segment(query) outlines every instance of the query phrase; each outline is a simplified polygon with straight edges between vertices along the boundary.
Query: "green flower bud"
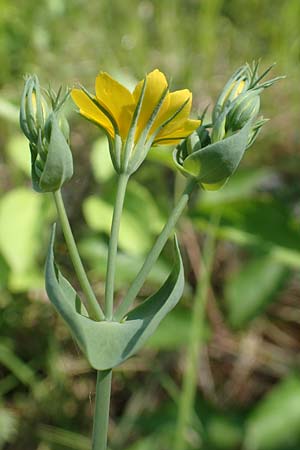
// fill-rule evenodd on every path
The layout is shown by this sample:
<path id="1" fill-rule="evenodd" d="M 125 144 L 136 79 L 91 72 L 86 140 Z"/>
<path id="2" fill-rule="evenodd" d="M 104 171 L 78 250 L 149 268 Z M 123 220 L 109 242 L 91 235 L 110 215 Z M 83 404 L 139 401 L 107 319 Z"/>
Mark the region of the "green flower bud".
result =
<path id="1" fill-rule="evenodd" d="M 59 102 L 60 92 L 54 99 L 52 91 L 49 95 L 51 102 L 51 109 L 48 105 L 46 100 L 41 93 L 38 78 L 34 75 L 26 79 L 20 107 L 20 126 L 23 132 L 29 141 L 29 146 L 31 154 L 31 169 L 33 188 L 39 192 L 53 192 L 61 188 L 62 185 L 72 177 L 73 171 L 73 164 L 71 151 L 68 144 L 69 138 L 69 126 L 65 117 L 60 111 L 67 97 L 67 95 Z"/>
<path id="2" fill-rule="evenodd" d="M 258 63 L 253 63 L 252 67 L 246 64 L 236 71 L 226 84 L 214 107 L 212 115 L 212 123 L 205 126 L 201 126 L 178 146 L 174 153 L 174 161 L 177 167 L 185 176 L 195 178 L 204 189 L 213 190 L 221 188 L 237 168 L 246 150 L 255 140 L 266 119 L 256 120 L 260 107 L 260 93 L 283 76 L 261 83 L 262 78 L 268 73 L 272 66 L 265 71 L 260 77 L 258 73 Z M 202 118 L 203 123 L 205 112 Z"/>
<path id="3" fill-rule="evenodd" d="M 217 101 L 214 107 L 212 115 L 212 131 L 211 136 L 212 142 L 217 142 L 231 135 L 232 133 L 242 129 L 250 119 L 253 124 L 253 128 L 250 132 L 248 145 L 252 144 L 265 120 L 261 119 L 257 122 L 254 121 L 259 112 L 260 106 L 260 95 L 264 89 L 270 86 L 275 82 L 284 77 L 277 77 L 262 83 L 259 83 L 271 69 L 274 66 L 270 66 L 262 75 L 258 75 L 258 71 L 259 63 L 255 61 L 252 65 L 246 64 L 237 70 L 232 76 L 226 84 Z"/>
<path id="4" fill-rule="evenodd" d="M 39 130 L 43 128 L 48 114 L 48 107 L 47 103 L 41 94 L 39 82 L 37 77 L 34 75 L 26 79 L 21 101 L 20 112 L 20 126 L 23 132 L 30 141 L 38 139 Z"/>
<path id="5" fill-rule="evenodd" d="M 59 120 L 58 121 L 59 127 L 61 130 L 67 142 L 69 143 L 70 139 L 70 127 L 68 121 L 65 116 L 63 114 L 59 116 Z"/>
<path id="6" fill-rule="evenodd" d="M 249 84 L 249 80 L 246 75 L 246 65 L 240 68 L 231 76 L 218 98 L 214 107 L 212 115 L 213 122 L 217 121 L 216 120 L 228 105 L 238 96 L 242 93 L 248 88 Z"/>
<path id="7" fill-rule="evenodd" d="M 260 107 L 260 98 L 258 89 L 253 91 L 247 91 L 243 94 L 239 95 L 233 103 L 231 108 L 226 117 L 225 128 L 226 132 L 231 131 L 237 131 L 243 127 L 248 121 L 256 117 L 259 111 Z"/>

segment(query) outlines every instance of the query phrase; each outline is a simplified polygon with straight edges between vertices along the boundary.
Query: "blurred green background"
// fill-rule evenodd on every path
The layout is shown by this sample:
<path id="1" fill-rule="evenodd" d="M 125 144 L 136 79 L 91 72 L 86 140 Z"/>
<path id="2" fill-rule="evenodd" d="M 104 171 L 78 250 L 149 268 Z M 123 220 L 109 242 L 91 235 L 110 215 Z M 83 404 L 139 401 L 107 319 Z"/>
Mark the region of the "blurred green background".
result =
<path id="1" fill-rule="evenodd" d="M 286 74 L 287 78 L 264 93 L 262 111 L 271 119 L 246 157 L 237 173 L 222 191 L 196 195 L 178 228 L 186 269 L 186 291 L 180 305 L 169 315 L 144 350 L 115 371 L 111 415 L 110 444 L 112 450 L 167 450 L 171 448 L 189 330 L 191 309 L 201 270 L 201 252 L 206 234 L 215 234 L 217 242 L 206 311 L 207 325 L 203 338 L 194 421 L 187 433 L 189 449 L 207 450 L 298 450 L 300 446 L 300 278 L 300 180 L 299 124 L 300 74 L 300 0 L 101 0 L 0 0 L 0 310 L 0 448 L 8 450 L 89 450 L 96 377 L 48 301 L 43 286 L 43 268 L 51 224 L 56 218 L 51 196 L 35 194 L 31 189 L 28 147 L 18 128 L 18 106 L 25 74 L 36 72 L 44 86 L 72 85 L 79 80 L 92 90 L 95 76 L 99 70 L 106 70 L 130 87 L 147 72 L 158 66 L 171 80 L 173 89 L 187 87 L 193 91 L 195 115 L 214 102 L 219 91 L 233 71 L 246 61 L 262 57 L 262 69 L 277 61 L 273 76 Z M 108 157 L 106 142 L 97 129 L 79 117 L 70 101 L 68 108 L 76 174 L 64 193 L 73 228 L 97 295 L 102 298 L 110 217 L 114 198 L 115 179 Z M 117 280 L 119 299 L 131 282 L 184 181 L 175 173 L 167 149 L 151 151 L 147 161 L 130 182 L 120 239 Z M 141 294 L 141 298 L 152 292 L 165 278 L 171 263 L 168 250 L 158 262 Z M 78 288 L 61 234 L 57 246 L 57 256 L 63 270 Z M 221 217 L 218 228 L 210 220 L 217 213 Z"/>

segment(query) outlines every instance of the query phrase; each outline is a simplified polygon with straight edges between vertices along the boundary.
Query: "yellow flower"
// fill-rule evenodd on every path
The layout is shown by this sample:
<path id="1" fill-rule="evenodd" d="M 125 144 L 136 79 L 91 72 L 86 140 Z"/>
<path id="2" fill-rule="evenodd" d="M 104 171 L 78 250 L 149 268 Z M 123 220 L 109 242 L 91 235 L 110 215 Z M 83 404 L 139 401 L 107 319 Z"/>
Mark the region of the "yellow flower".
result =
<path id="1" fill-rule="evenodd" d="M 147 75 L 143 80 L 138 83 L 132 93 L 108 74 L 101 71 L 96 78 L 95 87 L 96 96 L 91 95 L 84 89 L 73 89 L 71 93 L 72 99 L 79 108 L 79 113 L 105 130 L 110 142 L 121 140 L 121 154 L 127 154 L 126 166 L 133 154 L 139 153 L 139 157 L 136 157 L 135 166 L 140 164 L 145 157 L 147 152 L 152 145 L 162 145 L 177 144 L 192 133 L 200 125 L 200 121 L 189 119 L 192 101 L 192 93 L 186 89 L 173 92 L 169 92 L 168 85 L 165 75 L 157 69 Z M 117 156 L 115 154 L 115 162 L 118 166 Z"/>

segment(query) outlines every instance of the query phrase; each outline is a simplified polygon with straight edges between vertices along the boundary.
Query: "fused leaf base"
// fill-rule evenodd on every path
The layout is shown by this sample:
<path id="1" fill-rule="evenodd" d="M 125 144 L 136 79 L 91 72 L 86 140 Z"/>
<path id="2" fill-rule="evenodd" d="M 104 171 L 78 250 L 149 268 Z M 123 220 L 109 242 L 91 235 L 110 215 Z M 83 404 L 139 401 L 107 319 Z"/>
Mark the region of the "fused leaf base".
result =
<path id="1" fill-rule="evenodd" d="M 193 152 L 185 158 L 182 157 L 182 149 L 179 145 L 173 154 L 175 164 L 182 174 L 188 177 L 191 176 L 196 179 L 205 190 L 218 190 L 226 183 L 228 179 L 236 170 L 243 156 L 247 146 L 251 129 L 251 121 L 248 121 L 241 130 L 230 136 L 220 141 L 208 145 Z"/>
<path id="2" fill-rule="evenodd" d="M 50 300 L 58 312 L 63 318 L 71 330 L 72 334 L 93 368 L 97 370 L 105 370 L 110 369 L 120 364 L 139 350 L 145 342 L 153 333 L 167 313 L 176 305 L 181 298 L 184 286 L 184 274 L 182 262 L 178 245 L 175 238 L 175 262 L 171 273 L 162 287 L 153 295 L 147 299 L 140 305 L 129 312 L 125 319 L 121 322 L 111 321 L 105 321 L 97 322 L 89 318 L 78 295 L 71 285 L 62 275 L 55 263 L 54 256 L 55 227 L 54 226 L 51 238 L 46 265 L 46 289 Z"/>

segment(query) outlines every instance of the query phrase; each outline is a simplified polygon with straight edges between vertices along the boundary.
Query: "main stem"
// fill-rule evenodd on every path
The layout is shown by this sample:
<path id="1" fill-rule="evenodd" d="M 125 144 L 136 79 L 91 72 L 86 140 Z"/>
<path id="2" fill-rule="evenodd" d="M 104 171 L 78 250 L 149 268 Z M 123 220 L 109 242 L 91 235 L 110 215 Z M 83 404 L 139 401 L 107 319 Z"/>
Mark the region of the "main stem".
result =
<path id="1" fill-rule="evenodd" d="M 186 369 L 184 373 L 180 398 L 179 397 L 178 414 L 174 445 L 174 450 L 186 450 L 187 446 L 187 430 L 191 423 L 193 414 L 194 402 L 197 385 L 197 378 L 199 370 L 199 362 L 200 352 L 203 340 L 203 332 L 205 321 L 205 309 L 207 301 L 210 275 L 214 251 L 214 240 L 212 235 L 208 235 L 204 250 L 201 267 L 201 275 L 198 279 L 197 287 L 194 300 L 194 304 L 192 314 L 192 320 L 186 357 Z"/>
<path id="2" fill-rule="evenodd" d="M 126 314 L 131 306 L 144 283 L 149 273 L 164 247 L 171 233 L 184 209 L 188 201 L 189 197 L 197 182 L 193 179 L 189 179 L 185 188 L 177 204 L 174 208 L 168 220 L 143 264 L 142 268 L 141 268 L 129 289 L 123 301 L 117 310 L 114 316 L 115 320 L 120 321 Z"/>
<path id="3" fill-rule="evenodd" d="M 115 204 L 111 228 L 111 234 L 109 243 L 105 290 L 105 317 L 107 321 L 112 320 L 113 316 L 114 285 L 115 277 L 119 230 L 125 195 L 127 185 L 129 176 L 122 173 L 119 177 Z M 92 446 L 92 450 L 107 450 L 107 441 L 109 422 L 109 415 L 112 377 L 112 370 L 97 371 L 96 396 L 94 418 Z"/>
<path id="4" fill-rule="evenodd" d="M 116 262 L 119 230 L 125 195 L 127 183 L 128 183 L 128 175 L 122 173 L 119 177 L 118 185 L 113 216 L 112 220 L 110 242 L 109 240 L 108 255 L 106 276 L 105 293 L 105 312 L 106 320 L 112 320 L 113 314 L 114 286 L 116 266 Z"/>
<path id="5" fill-rule="evenodd" d="M 107 441 L 109 421 L 110 398 L 111 388 L 112 374 L 112 370 L 105 371 L 97 371 L 96 394 L 94 417 L 93 436 L 93 441 L 92 450 L 107 450 Z"/>
<path id="6" fill-rule="evenodd" d="M 86 306 L 89 316 L 96 321 L 100 321 L 104 319 L 104 314 L 96 298 L 88 279 L 81 260 L 74 238 L 68 218 L 65 209 L 64 204 L 60 190 L 53 193 L 58 215 L 60 220 L 61 226 L 72 262 L 81 287 L 86 299 Z"/>

